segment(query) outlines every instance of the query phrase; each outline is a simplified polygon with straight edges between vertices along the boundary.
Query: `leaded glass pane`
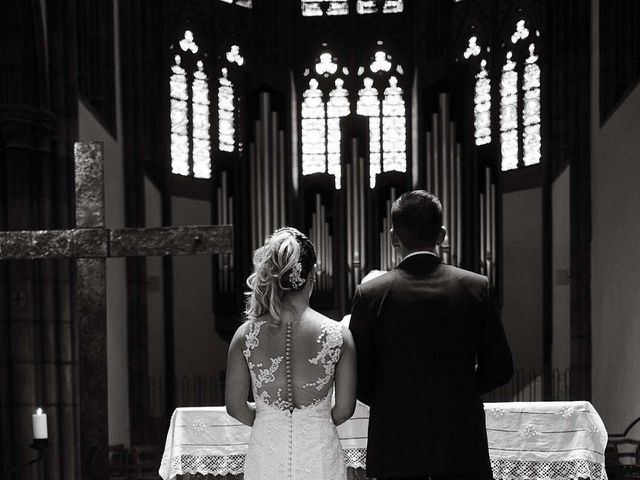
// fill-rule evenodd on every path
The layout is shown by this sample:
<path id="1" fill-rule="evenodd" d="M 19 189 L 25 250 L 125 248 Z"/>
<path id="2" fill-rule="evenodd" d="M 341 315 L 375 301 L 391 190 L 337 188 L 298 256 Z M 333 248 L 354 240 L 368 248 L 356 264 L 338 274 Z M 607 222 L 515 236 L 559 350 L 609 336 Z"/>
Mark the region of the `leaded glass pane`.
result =
<path id="1" fill-rule="evenodd" d="M 331 16 L 342 15 L 347 15 L 349 12 L 348 0 L 301 0 L 302 16 L 323 16 L 323 8 L 327 15 Z"/>
<path id="2" fill-rule="evenodd" d="M 477 56 L 480 54 L 481 50 L 480 46 L 477 43 L 477 37 L 472 35 L 469 39 L 468 45 L 463 55 L 465 59 L 469 59 L 472 56 Z"/>
<path id="3" fill-rule="evenodd" d="M 172 171 L 174 174 L 189 175 L 189 148 L 188 135 L 188 107 L 187 102 L 188 98 L 186 74 L 185 70 L 181 66 L 181 57 L 177 54 L 174 58 L 175 63 L 172 67 L 172 74 L 170 78 L 170 98 L 171 146 L 171 159 Z"/>
<path id="4" fill-rule="evenodd" d="M 340 118 L 349 115 L 350 111 L 350 106 L 348 96 L 348 92 L 344 87 L 344 81 L 336 78 L 335 87 L 329 94 L 329 100 L 327 104 L 327 148 L 328 154 L 327 171 L 335 176 L 335 184 L 337 189 L 340 189 L 341 185 L 340 143 L 341 139 L 340 122 Z"/>
<path id="5" fill-rule="evenodd" d="M 234 3 L 239 6 L 246 8 L 252 8 L 252 1 L 254 0 L 235 0 L 235 3 L 234 0 L 220 0 L 225 3 L 232 4 Z"/>
<path id="6" fill-rule="evenodd" d="M 357 14 L 368 14 L 375 13 L 379 11 L 378 6 L 378 2 L 375 0 L 358 0 L 357 5 Z M 382 9 L 383 13 L 398 13 L 403 12 L 404 8 L 404 0 L 385 0 Z"/>
<path id="7" fill-rule="evenodd" d="M 373 85 L 373 80 L 368 77 L 364 79 L 364 86 L 358 93 L 357 110 L 357 114 L 369 117 L 369 122 L 370 142 L 369 146 L 370 156 L 370 186 L 374 189 L 376 182 L 376 175 L 381 172 L 381 150 L 380 113 L 380 102 L 378 98 L 378 91 Z"/>
<path id="8" fill-rule="evenodd" d="M 530 32 L 526 26 L 524 20 L 519 20 L 516 25 L 516 31 L 512 34 L 511 39 L 512 43 L 516 43 L 521 40 L 528 38 Z"/>
<path id="9" fill-rule="evenodd" d="M 303 99 L 301 111 L 302 161 L 302 171 L 303 175 L 326 172 L 326 112 L 321 90 L 319 89 L 317 80 L 311 79 L 309 83 L 309 87 L 303 94 Z"/>
<path id="10" fill-rule="evenodd" d="M 474 115 L 475 141 L 476 145 L 483 145 L 491 142 L 491 119 L 490 115 L 491 105 L 491 95 L 490 80 L 486 66 L 486 60 L 482 60 L 480 70 L 476 76 L 474 103 Z"/>
<path id="11" fill-rule="evenodd" d="M 538 57 L 535 53 L 535 45 L 531 44 L 529 48 L 529 56 L 526 60 L 526 64 L 524 69 L 523 86 L 524 97 L 523 106 L 523 123 L 524 127 L 523 140 L 523 162 L 525 166 L 536 164 L 540 162 L 541 155 L 540 114 L 541 107 L 540 98 L 540 68 L 537 63 Z"/>
<path id="12" fill-rule="evenodd" d="M 235 150 L 234 97 L 234 88 L 233 84 L 227 77 L 227 68 L 222 68 L 222 75 L 219 79 L 218 98 L 219 136 L 219 148 L 221 151 L 232 152 Z"/>
<path id="13" fill-rule="evenodd" d="M 389 80 L 389 86 L 385 89 L 382 110 L 383 160 L 382 171 L 395 171 L 406 172 L 406 124 L 405 105 L 402 88 L 397 85 L 397 78 L 393 75 Z"/>
<path id="14" fill-rule="evenodd" d="M 509 51 L 502 73 L 500 88 L 501 101 L 500 112 L 501 148 L 502 158 L 502 171 L 518 168 L 518 134 L 517 130 L 518 124 L 517 99 L 518 89 L 518 74 L 515 68 L 516 64 L 512 59 L 512 55 Z"/>
<path id="15" fill-rule="evenodd" d="M 193 142 L 193 173 L 196 178 L 210 178 L 211 174 L 210 144 L 209 97 L 208 78 L 204 71 L 204 66 L 202 61 L 197 61 L 198 70 L 193 74 L 192 93 L 192 110 L 193 130 L 192 134 Z"/>

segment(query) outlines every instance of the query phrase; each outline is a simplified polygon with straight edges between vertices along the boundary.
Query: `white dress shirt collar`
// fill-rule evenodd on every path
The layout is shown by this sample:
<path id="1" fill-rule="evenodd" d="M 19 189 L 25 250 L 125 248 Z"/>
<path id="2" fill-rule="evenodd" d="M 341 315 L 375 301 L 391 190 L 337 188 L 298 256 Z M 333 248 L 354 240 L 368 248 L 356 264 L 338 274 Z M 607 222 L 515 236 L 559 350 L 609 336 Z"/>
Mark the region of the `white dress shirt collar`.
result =
<path id="1" fill-rule="evenodd" d="M 416 251 L 411 253 L 410 253 L 404 257 L 402 259 L 400 263 L 413 256 L 417 255 L 421 255 L 425 254 L 432 255 L 438 258 L 440 257 L 434 252 L 432 251 Z"/>

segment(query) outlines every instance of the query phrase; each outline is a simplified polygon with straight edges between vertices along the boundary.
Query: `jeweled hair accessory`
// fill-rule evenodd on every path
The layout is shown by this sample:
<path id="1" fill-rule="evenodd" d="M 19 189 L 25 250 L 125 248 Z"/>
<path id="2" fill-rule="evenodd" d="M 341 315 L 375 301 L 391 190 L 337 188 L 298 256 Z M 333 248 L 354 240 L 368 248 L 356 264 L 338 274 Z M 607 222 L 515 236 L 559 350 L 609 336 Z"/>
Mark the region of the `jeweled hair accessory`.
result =
<path id="1" fill-rule="evenodd" d="M 301 262 L 297 262 L 293 267 L 289 275 L 289 280 L 291 285 L 293 289 L 297 290 L 306 283 L 306 279 L 301 278 L 302 265 Z"/>

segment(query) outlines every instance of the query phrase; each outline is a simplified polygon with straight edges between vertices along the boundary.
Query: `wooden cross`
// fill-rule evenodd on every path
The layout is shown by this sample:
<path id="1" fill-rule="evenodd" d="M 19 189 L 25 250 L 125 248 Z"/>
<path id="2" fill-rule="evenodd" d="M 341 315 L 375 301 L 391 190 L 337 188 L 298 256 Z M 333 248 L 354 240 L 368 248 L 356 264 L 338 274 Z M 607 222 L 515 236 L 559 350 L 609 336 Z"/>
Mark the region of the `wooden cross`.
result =
<path id="1" fill-rule="evenodd" d="M 75 143 L 76 228 L 68 230 L 53 230 L 0 232 L 0 260 L 21 259 L 45 259 L 64 258 L 77 259 L 76 297 L 76 320 L 79 326 L 79 362 L 81 475 L 77 478 L 103 480 L 108 478 L 107 356 L 106 345 L 106 258 L 133 256 L 156 256 L 230 253 L 232 249 L 232 225 L 105 229 L 104 168 L 101 142 Z M 13 301 L 25 301 L 17 297 Z"/>

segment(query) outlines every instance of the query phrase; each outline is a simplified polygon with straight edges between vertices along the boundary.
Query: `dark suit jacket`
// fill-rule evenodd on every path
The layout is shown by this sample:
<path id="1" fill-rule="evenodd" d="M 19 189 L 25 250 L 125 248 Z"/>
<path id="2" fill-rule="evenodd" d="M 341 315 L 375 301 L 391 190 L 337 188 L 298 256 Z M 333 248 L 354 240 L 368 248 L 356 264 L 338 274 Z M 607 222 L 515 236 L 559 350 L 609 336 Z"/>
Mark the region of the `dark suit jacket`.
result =
<path id="1" fill-rule="evenodd" d="M 371 406 L 370 413 L 367 460 L 367 476 L 380 478 L 463 473 L 490 473 L 484 410 L 480 395 L 508 382 L 513 372 L 512 358 L 489 282 L 486 277 L 443 264 L 435 255 L 419 254 L 408 258 L 392 271 L 358 287 L 353 304 L 350 328 L 356 343 L 358 366 L 358 399 Z"/>

